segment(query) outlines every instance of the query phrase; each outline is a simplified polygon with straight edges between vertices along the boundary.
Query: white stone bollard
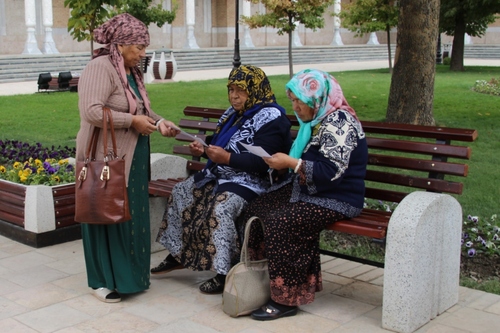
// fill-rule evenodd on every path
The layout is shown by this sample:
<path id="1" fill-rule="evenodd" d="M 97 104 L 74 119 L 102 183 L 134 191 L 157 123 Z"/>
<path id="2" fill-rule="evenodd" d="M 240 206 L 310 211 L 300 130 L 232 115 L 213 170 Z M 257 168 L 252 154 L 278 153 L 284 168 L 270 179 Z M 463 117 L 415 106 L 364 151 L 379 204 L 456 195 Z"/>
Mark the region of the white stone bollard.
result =
<path id="1" fill-rule="evenodd" d="M 462 210 L 460 205 L 451 195 L 417 191 L 410 194 L 400 203 L 392 215 L 389 223 L 385 258 L 382 325 L 386 329 L 406 333 L 413 332 L 458 302 L 459 292 L 460 257 L 460 243 L 462 223 Z"/>

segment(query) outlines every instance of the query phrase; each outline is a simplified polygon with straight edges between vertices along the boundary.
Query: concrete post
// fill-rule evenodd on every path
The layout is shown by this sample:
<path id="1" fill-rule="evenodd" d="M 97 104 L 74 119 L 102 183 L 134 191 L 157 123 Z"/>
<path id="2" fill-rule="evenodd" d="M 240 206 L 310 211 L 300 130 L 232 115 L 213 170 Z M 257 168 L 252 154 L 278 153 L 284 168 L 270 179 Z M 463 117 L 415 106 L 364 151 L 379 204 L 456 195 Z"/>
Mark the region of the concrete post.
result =
<path id="1" fill-rule="evenodd" d="M 25 0 L 25 21 L 27 28 L 27 41 L 26 39 L 24 50 L 22 54 L 43 54 L 38 47 L 37 41 L 35 36 L 36 16 L 35 4 L 35 0 Z"/>

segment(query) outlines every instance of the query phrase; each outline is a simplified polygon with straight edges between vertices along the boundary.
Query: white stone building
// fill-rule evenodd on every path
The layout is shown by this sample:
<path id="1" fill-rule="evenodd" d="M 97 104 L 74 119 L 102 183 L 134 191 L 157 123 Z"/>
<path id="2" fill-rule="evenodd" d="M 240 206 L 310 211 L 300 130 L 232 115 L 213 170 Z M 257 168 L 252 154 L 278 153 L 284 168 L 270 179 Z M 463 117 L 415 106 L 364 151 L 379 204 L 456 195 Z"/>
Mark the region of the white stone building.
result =
<path id="1" fill-rule="evenodd" d="M 66 29 L 70 10 L 64 7 L 64 0 L 0 0 L 0 55 L 31 54 L 52 54 L 90 51 L 90 42 L 76 42 Z M 252 4 L 245 0 L 177 0 L 179 7 L 176 18 L 172 24 L 168 24 L 160 28 L 153 24 L 149 27 L 152 39 L 149 49 L 153 50 L 163 47 L 172 49 L 225 48 L 234 46 L 236 13 L 235 2 L 239 2 L 238 10 L 240 15 L 249 15 L 266 10 L 259 4 Z M 335 11 L 340 9 L 342 3 L 350 0 L 336 0 L 336 4 L 329 8 L 325 14 L 325 27 L 314 32 L 299 25 L 293 37 L 294 46 L 321 45 L 376 44 L 386 43 L 386 32 L 379 32 L 356 38 L 353 33 L 340 27 L 340 22 L 330 15 Z M 287 35 L 281 36 L 276 33 L 276 29 L 270 28 L 249 29 L 244 25 L 238 24 L 240 47 L 287 46 Z M 488 44 L 500 44 L 500 21 L 496 21 L 482 38 L 467 38 L 467 43 Z M 164 8 L 171 9 L 172 0 L 154 0 L 157 4 L 161 3 Z M 445 36 L 442 43 L 450 43 L 451 38 Z M 395 42 L 395 30 L 391 37 L 391 43 Z"/>

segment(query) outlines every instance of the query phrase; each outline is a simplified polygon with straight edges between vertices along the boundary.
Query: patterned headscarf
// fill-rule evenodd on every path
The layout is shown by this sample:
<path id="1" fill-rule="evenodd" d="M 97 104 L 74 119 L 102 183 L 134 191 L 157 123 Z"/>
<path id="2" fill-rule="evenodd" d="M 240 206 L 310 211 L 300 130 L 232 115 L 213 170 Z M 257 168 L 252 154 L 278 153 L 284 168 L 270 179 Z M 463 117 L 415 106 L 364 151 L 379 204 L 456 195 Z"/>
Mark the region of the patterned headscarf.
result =
<path id="1" fill-rule="evenodd" d="M 254 106 L 261 104 L 276 103 L 276 99 L 270 85 L 270 83 L 264 71 L 257 67 L 250 65 L 241 65 L 240 67 L 232 69 L 229 75 L 227 87 L 233 84 L 247 92 L 248 98 L 242 110 L 239 111 L 240 115 Z M 229 96 L 228 97 L 231 103 Z"/>
<path id="2" fill-rule="evenodd" d="M 219 122 L 212 139 L 211 144 L 221 147 L 225 147 L 231 138 L 244 123 L 264 107 L 274 107 L 280 110 L 283 115 L 286 115 L 286 110 L 276 103 L 276 98 L 271 88 L 270 83 L 264 71 L 257 67 L 250 65 L 242 65 L 237 68 L 233 68 L 230 72 L 227 85 L 229 90 L 229 85 L 234 84 L 247 92 L 248 98 L 242 110 L 234 112 Z M 213 163 L 210 159 L 207 162 L 205 169 L 210 169 Z"/>
<path id="3" fill-rule="evenodd" d="M 227 87 L 233 84 L 236 85 L 247 92 L 248 98 L 242 110 L 236 111 L 220 122 L 215 131 L 215 134 L 212 140 L 212 144 L 224 147 L 232 136 L 241 126 L 247 120 L 252 118 L 255 113 L 265 107 L 277 107 L 284 115 L 286 112 L 281 106 L 276 103 L 276 99 L 271 87 L 270 83 L 264 71 L 257 67 L 250 65 L 241 65 L 240 67 L 232 69 L 229 75 Z M 239 126 L 233 126 L 237 121 Z"/>
<path id="4" fill-rule="evenodd" d="M 341 88 L 336 79 L 328 73 L 319 70 L 311 69 L 307 69 L 299 72 L 286 84 L 287 94 L 290 99 L 290 91 L 301 101 L 314 109 L 313 119 L 305 123 L 297 117 L 300 124 L 299 131 L 290 151 L 290 156 L 297 158 L 301 156 L 305 147 L 310 140 L 313 128 L 325 118 L 329 114 L 339 109 L 347 111 L 354 117 L 358 119 L 356 114 L 353 108 L 349 106 L 344 96 Z"/>
<path id="5" fill-rule="evenodd" d="M 124 13 L 113 17 L 109 20 L 93 31 L 94 40 L 98 43 L 107 45 L 94 51 L 94 58 L 101 56 L 109 55 L 111 61 L 118 73 L 126 94 L 129 104 L 129 111 L 134 115 L 137 111 L 137 105 L 135 97 L 130 88 L 126 75 L 123 57 L 118 49 L 118 44 L 125 45 L 143 45 L 148 46 L 150 42 L 150 38 L 148 30 L 145 24 L 128 13 Z M 150 104 L 144 84 L 140 69 L 137 66 L 130 69 L 134 77 L 147 112 L 150 112 Z"/>

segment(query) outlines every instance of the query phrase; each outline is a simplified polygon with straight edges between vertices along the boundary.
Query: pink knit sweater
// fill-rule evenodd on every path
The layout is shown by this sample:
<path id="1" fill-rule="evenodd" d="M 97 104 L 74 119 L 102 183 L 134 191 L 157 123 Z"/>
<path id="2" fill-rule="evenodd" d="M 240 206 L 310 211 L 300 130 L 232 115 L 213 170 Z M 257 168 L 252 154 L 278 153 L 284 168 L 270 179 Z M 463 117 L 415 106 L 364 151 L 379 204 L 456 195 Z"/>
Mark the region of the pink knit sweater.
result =
<path id="1" fill-rule="evenodd" d="M 89 138 L 93 131 L 94 126 L 102 127 L 102 110 L 103 106 L 109 107 L 112 112 L 117 143 L 118 157 L 124 157 L 126 161 L 126 179 L 128 180 L 131 164 L 139 133 L 131 126 L 133 116 L 129 112 L 128 102 L 122 85 L 115 69 L 106 55 L 90 61 L 82 72 L 78 86 L 80 120 L 80 129 L 77 135 L 76 148 L 76 158 L 78 162 L 84 160 Z M 104 155 L 102 138 L 98 141 L 96 159 L 102 160 Z M 138 106 L 137 115 L 144 114 L 143 103 L 137 98 Z M 156 121 L 162 118 L 157 113 L 152 112 L 148 115 Z M 109 137 L 108 142 L 108 152 L 112 147 L 112 143 Z"/>

